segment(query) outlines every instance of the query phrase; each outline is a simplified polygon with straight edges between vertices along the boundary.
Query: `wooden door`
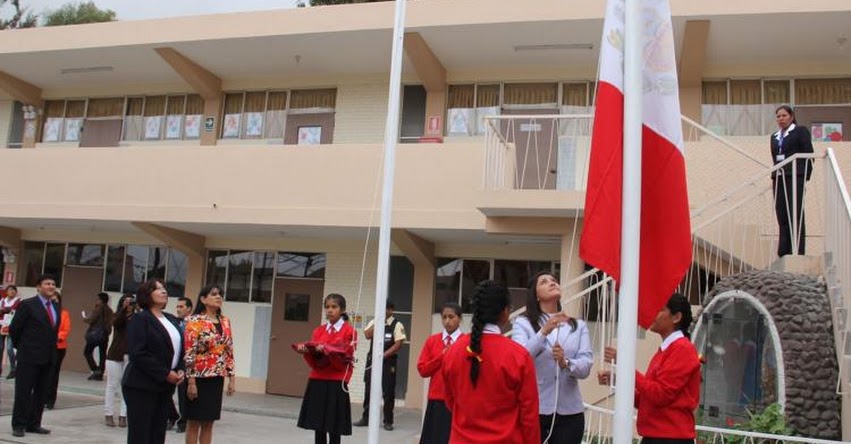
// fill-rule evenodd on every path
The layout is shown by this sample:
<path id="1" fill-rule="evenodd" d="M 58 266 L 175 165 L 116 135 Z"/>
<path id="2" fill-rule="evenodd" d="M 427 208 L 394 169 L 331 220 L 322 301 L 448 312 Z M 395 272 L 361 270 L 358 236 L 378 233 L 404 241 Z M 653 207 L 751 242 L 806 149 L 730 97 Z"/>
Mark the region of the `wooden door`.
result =
<path id="1" fill-rule="evenodd" d="M 335 122 L 335 113 L 332 112 L 328 113 L 296 113 L 287 115 L 286 126 L 284 137 L 284 144 L 289 145 L 313 144 L 315 139 L 308 138 L 304 140 L 300 140 L 300 131 L 309 129 L 319 132 L 319 144 L 329 144 L 333 143 L 333 137 Z"/>
<path id="2" fill-rule="evenodd" d="M 303 396 L 310 370 L 302 357 L 293 351 L 291 344 L 309 340 L 313 331 L 322 321 L 322 305 L 324 281 L 316 279 L 298 279 L 280 278 L 275 281 L 272 306 L 272 316 L 267 379 L 267 393 L 292 396 Z"/>
<path id="3" fill-rule="evenodd" d="M 79 145 L 81 147 L 118 147 L 121 135 L 122 123 L 122 119 L 86 119 L 84 123 Z"/>
<path id="4" fill-rule="evenodd" d="M 88 373 L 89 369 L 83 356 L 83 350 L 85 346 L 85 333 L 89 324 L 84 323 L 81 316 L 81 311 L 91 312 L 97 294 L 102 291 L 103 279 L 103 268 L 66 266 L 64 274 L 63 285 L 61 289 L 63 309 L 68 311 L 71 319 L 71 330 L 68 337 L 68 346 L 62 369 Z M 95 356 L 99 356 L 96 351 Z"/>
<path id="5" fill-rule="evenodd" d="M 515 187 L 519 189 L 555 189 L 558 158 L 558 133 L 555 119 L 546 118 L 544 119 L 520 119 L 504 120 L 501 129 L 504 134 L 509 134 L 515 143 L 516 157 L 516 174 Z M 505 109 L 502 114 L 509 115 L 550 115 L 559 113 L 558 109 Z"/>

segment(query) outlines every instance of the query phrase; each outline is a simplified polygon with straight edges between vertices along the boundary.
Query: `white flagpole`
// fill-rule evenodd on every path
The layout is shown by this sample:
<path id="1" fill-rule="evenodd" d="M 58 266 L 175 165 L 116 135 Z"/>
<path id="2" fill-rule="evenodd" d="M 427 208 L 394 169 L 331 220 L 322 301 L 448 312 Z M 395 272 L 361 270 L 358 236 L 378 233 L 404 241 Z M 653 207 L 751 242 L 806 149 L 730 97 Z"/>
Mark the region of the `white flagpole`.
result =
<path id="1" fill-rule="evenodd" d="M 382 202 L 380 223 L 374 321 L 368 435 L 368 444 L 379 444 L 379 426 L 381 415 L 379 407 L 382 400 L 382 384 L 384 344 L 384 323 L 386 312 L 387 291 L 389 271 L 390 240 L 395 162 L 395 153 L 398 136 L 400 106 L 401 78 L 405 21 L 406 0 L 395 0 L 395 14 L 389 86 L 389 96 L 385 129 Z"/>
<path id="2" fill-rule="evenodd" d="M 642 57 L 641 0 L 625 0 L 625 13 L 624 47 L 625 51 L 624 78 L 623 188 L 622 193 L 623 201 L 621 239 L 621 278 L 618 308 L 619 312 L 617 327 L 617 353 L 615 406 L 613 444 L 631 444 L 633 437 L 633 423 L 637 327 L 641 202 L 642 98 Z"/>

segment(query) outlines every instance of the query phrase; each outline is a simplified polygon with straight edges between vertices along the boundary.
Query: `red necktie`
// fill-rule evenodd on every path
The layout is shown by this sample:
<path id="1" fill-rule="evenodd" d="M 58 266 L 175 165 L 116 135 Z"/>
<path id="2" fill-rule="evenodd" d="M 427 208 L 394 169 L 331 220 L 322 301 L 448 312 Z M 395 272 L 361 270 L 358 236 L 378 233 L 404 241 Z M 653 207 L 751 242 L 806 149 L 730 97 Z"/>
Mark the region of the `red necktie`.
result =
<path id="1" fill-rule="evenodd" d="M 45 303 L 45 305 L 46 311 L 52 327 L 55 327 L 55 321 L 53 313 L 50 306 L 50 302 L 49 301 Z"/>
<path id="2" fill-rule="evenodd" d="M 445 348 L 447 348 L 451 345 L 452 341 L 452 337 L 451 336 L 447 336 L 445 339 Z"/>

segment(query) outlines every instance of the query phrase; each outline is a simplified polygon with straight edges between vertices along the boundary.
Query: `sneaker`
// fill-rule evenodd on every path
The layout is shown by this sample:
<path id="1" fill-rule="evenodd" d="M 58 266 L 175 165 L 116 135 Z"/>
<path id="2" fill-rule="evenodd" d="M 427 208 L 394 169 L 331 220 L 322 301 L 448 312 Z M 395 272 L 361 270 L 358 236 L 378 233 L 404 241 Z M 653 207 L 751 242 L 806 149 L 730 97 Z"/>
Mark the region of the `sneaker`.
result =
<path id="1" fill-rule="evenodd" d="M 369 423 L 368 424 L 368 420 L 365 418 L 361 418 L 360 420 L 352 424 L 353 426 L 358 427 L 367 427 Z"/>

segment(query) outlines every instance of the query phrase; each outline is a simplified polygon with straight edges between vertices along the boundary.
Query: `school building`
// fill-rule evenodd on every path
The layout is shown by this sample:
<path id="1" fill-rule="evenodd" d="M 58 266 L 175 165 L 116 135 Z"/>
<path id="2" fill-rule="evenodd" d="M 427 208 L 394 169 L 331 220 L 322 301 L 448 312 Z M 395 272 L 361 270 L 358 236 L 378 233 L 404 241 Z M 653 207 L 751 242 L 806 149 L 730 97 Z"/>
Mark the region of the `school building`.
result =
<path id="1" fill-rule="evenodd" d="M 0 236 L 5 264 L 3 280 L 31 296 L 36 275 L 46 271 L 56 275 L 74 322 L 66 368 L 82 370 L 83 326 L 76 313 L 92 304 L 96 292 L 132 292 L 148 277 L 164 278 L 172 296 L 196 297 L 201 286 L 216 282 L 226 290 L 225 312 L 233 321 L 239 390 L 301 396 L 309 370 L 289 344 L 306 338 L 322 320 L 321 297 L 332 292 L 344 294 L 359 332 L 373 313 L 380 188 L 394 4 L 385 2 L 5 31 L 0 42 L 0 147 L 4 184 L 0 189 Z M 577 252 L 582 220 L 592 106 L 605 1 L 419 0 L 407 5 L 400 135 L 397 156 L 389 295 L 410 335 L 402 353 L 398 395 L 409 406 L 422 406 L 424 389 L 414 365 L 424 338 L 441 327 L 434 313 L 444 300 L 466 303 L 475 282 L 489 277 L 507 282 L 521 307 L 529 277 L 540 269 L 556 269 L 565 283 L 587 271 Z M 692 209 L 701 208 L 770 166 L 769 143 L 776 105 L 790 103 L 797 107 L 799 124 L 818 129 L 817 154 L 832 146 L 847 184 L 851 174 L 851 9 L 845 0 L 725 0 L 711 2 L 673 1 L 672 6 L 681 103 Z M 696 246 L 694 280 L 685 286 L 697 305 L 709 277 L 729 273 L 733 260 L 720 232 L 700 237 L 714 247 Z M 776 221 L 770 207 L 749 226 L 758 242 L 776 242 Z M 823 217 L 808 218 L 808 255 L 817 257 L 825 251 Z M 351 396 L 361 400 L 363 364 L 368 344 L 360 343 Z M 573 305 L 574 314 L 593 319 L 600 304 L 587 301 Z M 806 199 L 815 215 L 824 205 L 824 193 L 815 187 Z M 647 334 L 642 343 L 642 369 L 659 342 Z M 606 394 L 588 384 L 585 401 L 598 402 Z M 820 163 L 813 182 L 823 180 Z"/>

